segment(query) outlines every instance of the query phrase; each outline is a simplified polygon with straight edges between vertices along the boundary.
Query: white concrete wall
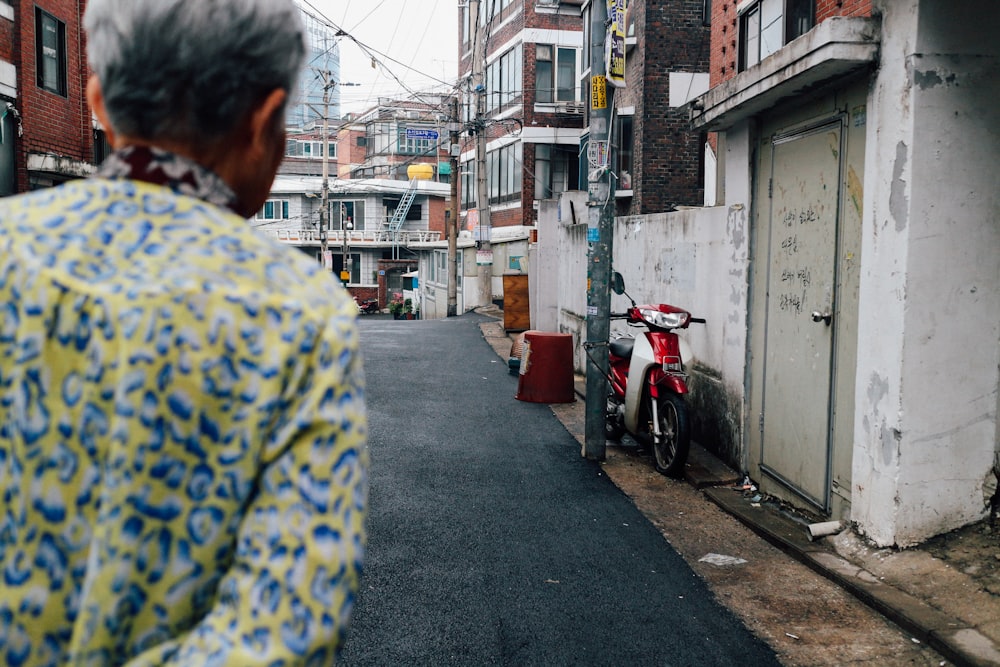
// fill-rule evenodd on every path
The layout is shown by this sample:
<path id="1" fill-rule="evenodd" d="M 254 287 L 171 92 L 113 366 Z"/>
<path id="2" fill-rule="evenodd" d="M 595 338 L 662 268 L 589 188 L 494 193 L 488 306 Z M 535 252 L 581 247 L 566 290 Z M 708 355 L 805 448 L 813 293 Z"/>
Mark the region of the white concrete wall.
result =
<path id="1" fill-rule="evenodd" d="M 559 202 L 555 200 L 541 200 L 539 204 L 537 225 L 539 242 L 531 252 L 529 263 L 530 320 L 532 329 L 551 332 L 559 332 L 559 305 L 558 296 L 561 290 L 559 280 L 560 246 L 558 242 L 560 231 Z"/>
<path id="2" fill-rule="evenodd" d="M 705 443 L 733 462 L 739 455 L 743 416 L 743 384 L 746 344 L 748 221 L 745 205 L 679 211 L 674 213 L 620 218 L 616 219 L 613 251 L 614 269 L 623 274 L 628 292 L 638 303 L 672 303 L 708 320 L 708 325 L 693 325 L 681 335 L 688 341 L 693 357 L 689 361 L 693 389 L 691 397 L 702 428 L 696 423 L 696 435 L 713 441 Z M 587 282 L 586 193 L 574 192 L 563 194 L 558 210 L 544 205 L 540 210 L 538 250 L 532 268 L 532 281 L 554 280 L 558 290 L 532 286 L 533 310 L 558 316 L 555 331 L 574 334 L 576 371 L 583 372 L 586 358 L 581 343 L 586 337 L 586 288 Z M 621 311 L 630 304 L 626 298 L 612 295 L 612 310 Z M 558 241 L 557 251 L 550 251 L 553 237 Z M 570 201 L 576 214 L 576 225 L 570 214 Z M 615 321 L 612 328 L 625 328 L 625 324 Z M 547 233 L 554 225 L 557 235 Z"/>
<path id="3" fill-rule="evenodd" d="M 997 445 L 997 392 L 1000 379 L 1000 179 L 996 168 L 1000 152 L 1000 78 L 1000 49 L 986 16 L 997 16 L 994 3 L 984 0 L 968 3 L 961 13 L 931 0 L 883 0 L 877 3 L 883 14 L 881 61 L 869 106 L 862 255 L 856 406 L 852 517 L 861 531 L 878 544 L 908 546 L 984 516 L 983 490 Z"/>
<path id="4" fill-rule="evenodd" d="M 582 345 L 586 338 L 587 274 L 587 196 L 585 192 L 574 191 L 561 194 L 559 202 L 559 240 L 560 246 L 558 272 L 559 296 L 558 309 L 559 333 L 571 333 L 574 337 L 574 360 L 576 372 L 583 373 L 586 366 L 586 359 Z"/>

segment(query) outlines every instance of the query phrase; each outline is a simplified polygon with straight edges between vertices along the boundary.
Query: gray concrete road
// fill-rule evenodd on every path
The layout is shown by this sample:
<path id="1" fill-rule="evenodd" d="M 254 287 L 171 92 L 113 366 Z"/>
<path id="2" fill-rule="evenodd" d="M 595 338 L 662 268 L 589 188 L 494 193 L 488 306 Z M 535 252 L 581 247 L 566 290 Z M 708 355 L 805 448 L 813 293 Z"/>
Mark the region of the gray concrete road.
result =
<path id="1" fill-rule="evenodd" d="M 478 314 L 437 321 L 397 321 L 361 318 L 370 410 L 372 459 L 370 541 L 366 569 L 351 633 L 341 661 L 347 665 L 778 665 L 773 653 L 712 597 L 703 580 L 672 550 L 658 531 L 595 463 L 580 458 L 579 445 L 545 405 L 515 401 L 517 381 L 481 336 Z"/>

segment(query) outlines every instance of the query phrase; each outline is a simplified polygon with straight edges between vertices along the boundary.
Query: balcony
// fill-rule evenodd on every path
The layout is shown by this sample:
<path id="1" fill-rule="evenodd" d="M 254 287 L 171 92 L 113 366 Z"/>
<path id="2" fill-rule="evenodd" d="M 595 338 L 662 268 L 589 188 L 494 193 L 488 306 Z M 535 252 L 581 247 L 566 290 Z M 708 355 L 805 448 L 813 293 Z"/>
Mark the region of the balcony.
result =
<path id="1" fill-rule="evenodd" d="M 717 85 L 691 102 L 691 121 L 694 128 L 705 131 L 726 130 L 735 123 L 808 93 L 836 80 L 874 66 L 877 60 L 880 41 L 880 21 L 875 18 L 838 18 L 824 21 L 805 34 L 789 43 L 756 65 Z"/>
<path id="2" fill-rule="evenodd" d="M 367 246 L 376 247 L 436 242 L 441 240 L 443 234 L 439 231 L 419 230 L 401 230 L 395 234 L 387 229 L 377 230 L 346 230 L 346 244 L 351 247 L 362 247 Z M 299 247 L 313 246 L 318 247 L 322 246 L 320 232 L 316 230 L 286 229 L 259 229 L 260 232 L 282 243 Z M 344 230 L 330 230 L 327 234 L 327 244 L 332 247 L 341 246 L 345 243 Z"/>

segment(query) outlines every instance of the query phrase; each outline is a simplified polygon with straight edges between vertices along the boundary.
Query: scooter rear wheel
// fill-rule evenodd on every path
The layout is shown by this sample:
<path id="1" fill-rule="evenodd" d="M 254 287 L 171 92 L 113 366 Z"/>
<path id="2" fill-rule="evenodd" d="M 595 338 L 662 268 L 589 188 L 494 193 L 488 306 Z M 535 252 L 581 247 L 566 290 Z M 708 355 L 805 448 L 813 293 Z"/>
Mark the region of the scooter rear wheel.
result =
<path id="1" fill-rule="evenodd" d="M 681 396 L 674 394 L 667 394 L 660 398 L 657 406 L 660 436 L 653 436 L 653 455 L 656 470 L 662 474 L 673 477 L 679 477 L 683 472 L 690 446 L 690 434 L 686 404 Z"/>

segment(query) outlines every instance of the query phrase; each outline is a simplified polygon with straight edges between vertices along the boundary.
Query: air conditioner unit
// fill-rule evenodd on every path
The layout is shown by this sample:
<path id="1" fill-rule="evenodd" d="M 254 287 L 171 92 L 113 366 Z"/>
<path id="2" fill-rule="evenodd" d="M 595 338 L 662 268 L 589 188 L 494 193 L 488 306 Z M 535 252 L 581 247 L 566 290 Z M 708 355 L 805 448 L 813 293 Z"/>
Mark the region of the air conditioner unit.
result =
<path id="1" fill-rule="evenodd" d="M 415 120 L 420 118 L 420 113 L 421 112 L 412 110 L 407 112 L 407 118 L 411 120 Z"/>
<path id="2" fill-rule="evenodd" d="M 583 104 L 575 102 L 557 102 L 554 107 L 555 113 L 571 115 L 582 115 L 583 111 Z"/>

